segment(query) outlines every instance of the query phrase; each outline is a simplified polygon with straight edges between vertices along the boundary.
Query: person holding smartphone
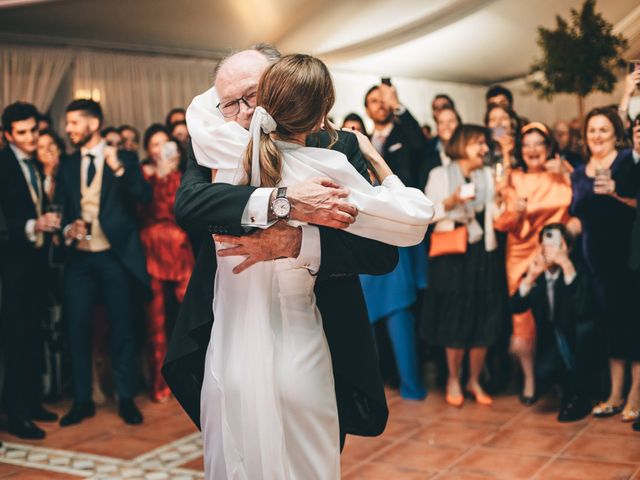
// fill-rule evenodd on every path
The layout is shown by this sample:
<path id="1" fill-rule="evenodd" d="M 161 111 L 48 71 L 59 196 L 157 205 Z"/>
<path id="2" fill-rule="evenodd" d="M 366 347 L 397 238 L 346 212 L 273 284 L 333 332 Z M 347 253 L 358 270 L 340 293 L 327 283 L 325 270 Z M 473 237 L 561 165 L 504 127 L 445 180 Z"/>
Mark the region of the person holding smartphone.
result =
<path id="1" fill-rule="evenodd" d="M 485 116 L 485 126 L 491 130 L 491 134 L 490 164 L 500 163 L 504 167 L 505 171 L 512 167 L 515 161 L 514 155 L 517 147 L 519 132 L 521 123 L 519 118 L 514 111 L 507 106 L 496 104 L 489 104 Z"/>
<path id="2" fill-rule="evenodd" d="M 621 413 L 623 421 L 632 421 L 638 418 L 640 407 L 640 349 L 638 345 L 640 331 L 638 294 L 634 289 L 634 274 L 629 267 L 630 241 L 637 203 L 636 199 L 620 195 L 616 191 L 617 183 L 624 184 L 631 175 L 635 166 L 632 151 L 627 148 L 624 128 L 617 111 L 611 108 L 595 108 L 588 113 L 585 120 L 584 134 L 588 163 L 575 169 L 572 175 L 573 198 L 571 212 L 580 219 L 583 227 L 582 248 L 592 279 L 602 343 L 599 353 L 602 360 L 608 358 L 611 381 L 611 388 L 607 399 L 592 409 L 595 417 L 607 417 Z M 632 363 L 632 386 L 627 397 L 624 390 L 625 369 Z"/>
<path id="3" fill-rule="evenodd" d="M 426 290 L 420 328 L 422 337 L 428 344 L 445 348 L 449 373 L 445 402 L 456 407 L 463 406 L 465 390 L 480 404 L 488 407 L 494 402 L 480 385 L 480 375 L 484 367 L 487 349 L 497 343 L 502 327 L 504 315 L 503 265 L 501 256 L 497 250 L 497 241 L 493 223 L 498 214 L 492 170 L 483 163 L 488 150 L 486 129 L 480 125 L 463 125 L 456 128 L 446 148 L 451 163 L 446 166 L 438 166 L 431 171 L 425 193 L 435 204 L 435 227 L 431 239 L 429 266 L 429 284 Z M 455 235 L 464 228 L 461 248 L 435 254 L 436 235 L 449 232 Z M 462 363 L 467 351 L 469 360 L 469 377 L 465 389 L 460 385 Z"/>
<path id="4" fill-rule="evenodd" d="M 589 307 L 589 278 L 582 268 L 569 257 L 574 238 L 563 223 L 551 223 L 544 226 L 537 236 L 539 243 L 533 258 L 510 299 L 510 309 L 513 314 L 531 312 L 537 331 L 535 370 L 537 383 L 542 389 L 557 384 L 562 388 L 562 399 L 558 420 L 562 422 L 576 421 L 588 415 L 591 409 L 589 398 L 589 380 L 591 372 L 589 360 L 594 330 Z"/>
<path id="5" fill-rule="evenodd" d="M 165 286 L 171 288 L 178 303 L 182 303 L 194 264 L 194 257 L 188 234 L 177 225 L 174 213 L 175 196 L 180 184 L 182 175 L 179 168 L 181 161 L 181 152 L 178 144 L 170 135 L 166 127 L 160 124 L 153 124 L 144 132 L 143 145 L 148 156 L 143 167 L 144 178 L 151 186 L 153 194 L 151 203 L 140 205 L 141 227 L 140 236 L 145 253 L 148 272 L 151 278 L 152 299 L 145 306 L 147 318 L 147 356 L 151 380 L 151 399 L 162 403 L 170 398 L 170 390 L 161 374 L 161 368 L 167 349 L 167 342 L 165 296 Z"/>
<path id="6" fill-rule="evenodd" d="M 506 252 L 506 269 L 509 294 L 513 295 L 517 289 L 522 277 L 535 257 L 539 247 L 538 237 L 543 228 L 550 223 L 558 223 L 567 224 L 570 220 L 569 209 L 572 197 L 571 181 L 568 175 L 551 172 L 546 167 L 548 162 L 554 158 L 555 146 L 548 127 L 542 123 L 534 122 L 524 126 L 521 131 L 522 138 L 519 155 L 520 160 L 516 167 L 508 172 L 502 184 L 497 187 L 501 194 L 503 211 L 494 224 L 497 230 L 507 233 Z M 511 352 L 517 356 L 524 374 L 524 384 L 520 399 L 523 404 L 530 405 L 537 400 L 534 370 L 534 358 L 536 335 L 536 326 L 531 311 L 523 311 L 512 315 L 513 327 L 511 341 Z M 573 218 L 571 230 L 575 233 L 579 233 L 579 223 Z"/>

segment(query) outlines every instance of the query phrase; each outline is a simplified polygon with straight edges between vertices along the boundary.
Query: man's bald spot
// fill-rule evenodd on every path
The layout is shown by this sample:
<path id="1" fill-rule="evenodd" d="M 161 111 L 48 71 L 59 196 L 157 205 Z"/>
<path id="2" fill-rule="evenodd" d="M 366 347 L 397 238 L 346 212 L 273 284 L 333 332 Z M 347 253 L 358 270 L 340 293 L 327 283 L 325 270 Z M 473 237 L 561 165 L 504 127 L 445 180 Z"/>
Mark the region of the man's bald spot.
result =
<path id="1" fill-rule="evenodd" d="M 271 64 L 266 57 L 261 53 L 255 50 L 244 50 L 233 55 L 222 61 L 216 75 L 215 82 L 216 90 L 220 91 L 220 85 L 226 83 L 232 83 L 238 80 L 243 79 L 255 78 L 257 82 L 266 68 Z"/>

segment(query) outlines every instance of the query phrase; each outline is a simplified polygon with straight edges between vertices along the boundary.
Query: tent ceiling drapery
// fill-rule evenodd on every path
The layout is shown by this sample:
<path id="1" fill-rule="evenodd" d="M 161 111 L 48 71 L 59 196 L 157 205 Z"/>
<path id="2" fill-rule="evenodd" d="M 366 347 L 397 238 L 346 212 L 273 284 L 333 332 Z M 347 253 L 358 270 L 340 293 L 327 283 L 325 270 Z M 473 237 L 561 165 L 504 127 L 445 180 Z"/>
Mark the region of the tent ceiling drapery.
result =
<path id="1" fill-rule="evenodd" d="M 334 68 L 342 71 L 474 83 L 486 83 L 523 76 L 537 52 L 535 38 L 537 25 L 553 26 L 555 13 L 566 16 L 570 7 L 579 7 L 581 0 L 401 0 L 390 2 L 383 0 L 344 0 L 337 2 L 326 0 L 192 0 L 185 2 L 170 0 L 11 0 L 0 3 L 0 39 L 104 47 L 115 49 L 193 55 L 215 58 L 232 48 L 240 48 L 257 41 L 271 41 L 287 52 L 304 51 L 320 55 Z M 598 10 L 631 40 L 629 55 L 640 55 L 640 8 L 636 0 L 599 0 Z"/>

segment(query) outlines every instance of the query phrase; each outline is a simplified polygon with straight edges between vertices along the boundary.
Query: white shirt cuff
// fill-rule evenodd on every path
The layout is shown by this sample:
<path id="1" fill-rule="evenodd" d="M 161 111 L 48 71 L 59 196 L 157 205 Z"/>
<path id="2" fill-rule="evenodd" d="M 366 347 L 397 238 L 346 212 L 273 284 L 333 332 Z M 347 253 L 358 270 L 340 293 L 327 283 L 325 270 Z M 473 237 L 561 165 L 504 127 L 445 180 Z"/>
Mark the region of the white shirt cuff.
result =
<path id="1" fill-rule="evenodd" d="M 640 152 L 639 154 L 636 150 L 632 150 L 632 156 L 635 164 L 636 162 L 636 164 L 640 163 Z"/>
<path id="2" fill-rule="evenodd" d="M 244 209 L 241 221 L 241 227 L 250 227 L 266 229 L 276 221 L 268 222 L 269 201 L 274 188 L 257 188 L 251 196 Z"/>
<path id="3" fill-rule="evenodd" d="M 35 228 L 36 220 L 34 219 L 28 219 L 25 225 L 25 234 L 28 241 L 32 243 L 35 243 L 37 238 L 36 235 Z"/>
<path id="4" fill-rule="evenodd" d="M 292 267 L 297 268 L 306 268 L 311 274 L 315 274 L 320 270 L 321 256 L 321 246 L 319 228 L 315 226 L 307 225 L 301 226 L 302 232 L 301 248 L 298 257 L 294 259 L 289 259 Z"/>
<path id="5" fill-rule="evenodd" d="M 519 288 L 519 292 L 520 296 L 524 298 L 525 297 L 529 294 L 532 288 L 533 287 L 528 285 L 523 281 L 521 281 Z"/>
<path id="6" fill-rule="evenodd" d="M 383 181 L 381 185 L 385 187 L 390 189 L 399 188 L 404 188 L 405 186 L 398 176 L 394 174 L 395 175 L 390 175 L 386 177 Z"/>

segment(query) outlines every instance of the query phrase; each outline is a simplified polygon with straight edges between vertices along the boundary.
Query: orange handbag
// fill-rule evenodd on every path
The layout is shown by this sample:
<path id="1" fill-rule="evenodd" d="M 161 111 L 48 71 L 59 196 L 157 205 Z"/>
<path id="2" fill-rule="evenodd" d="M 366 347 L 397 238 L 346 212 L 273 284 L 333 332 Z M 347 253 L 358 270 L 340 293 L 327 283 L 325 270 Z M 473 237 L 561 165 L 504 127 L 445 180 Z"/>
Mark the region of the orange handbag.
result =
<path id="1" fill-rule="evenodd" d="M 434 232 L 431 234 L 429 251 L 429 257 L 436 257 L 445 255 L 460 254 L 466 254 L 468 242 L 468 234 L 467 227 L 463 225 L 450 231 Z"/>

